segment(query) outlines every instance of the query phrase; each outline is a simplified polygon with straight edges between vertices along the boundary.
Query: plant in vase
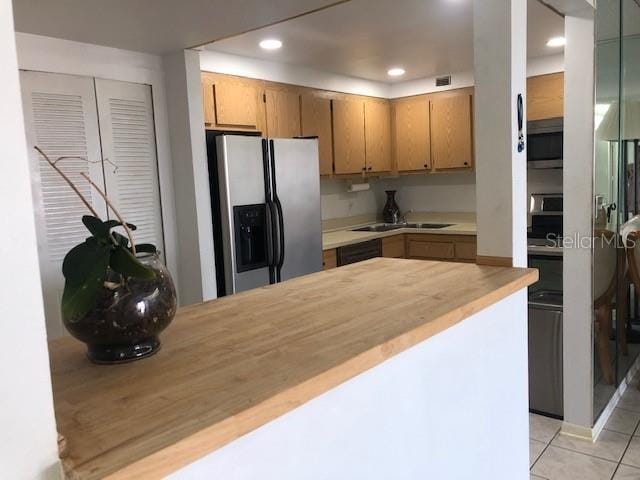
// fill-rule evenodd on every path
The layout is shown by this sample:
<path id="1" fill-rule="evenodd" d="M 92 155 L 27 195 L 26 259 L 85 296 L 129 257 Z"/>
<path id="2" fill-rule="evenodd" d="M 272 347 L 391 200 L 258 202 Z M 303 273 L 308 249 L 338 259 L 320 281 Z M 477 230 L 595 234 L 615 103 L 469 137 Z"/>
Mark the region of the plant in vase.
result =
<path id="1" fill-rule="evenodd" d="M 53 161 L 39 148 L 35 147 L 48 164 L 60 175 L 80 198 L 91 213 L 82 217 L 82 222 L 91 235 L 84 241 L 72 248 L 65 256 L 62 267 L 65 284 L 61 302 L 61 312 L 64 325 L 74 337 L 88 345 L 87 355 L 94 363 L 119 363 L 136 360 L 155 353 L 161 347 L 158 335 L 173 319 L 176 309 L 176 294 L 172 279 L 159 258 L 159 253 L 153 244 L 135 244 L 131 232 L 136 230 L 136 226 L 125 221 L 103 191 L 85 174 L 81 174 L 103 198 L 117 219 L 102 220 L 91 205 L 65 173 L 58 167 L 57 163 L 69 157 L 61 157 Z M 113 230 L 121 226 L 126 235 Z"/>

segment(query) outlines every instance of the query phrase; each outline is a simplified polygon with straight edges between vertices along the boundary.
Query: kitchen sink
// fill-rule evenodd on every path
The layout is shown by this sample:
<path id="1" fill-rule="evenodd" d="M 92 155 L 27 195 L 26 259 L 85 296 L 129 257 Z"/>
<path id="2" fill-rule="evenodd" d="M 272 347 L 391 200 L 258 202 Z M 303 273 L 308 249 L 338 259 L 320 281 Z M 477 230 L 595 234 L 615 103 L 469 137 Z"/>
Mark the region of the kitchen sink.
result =
<path id="1" fill-rule="evenodd" d="M 453 224 L 427 223 L 408 223 L 406 224 L 387 224 L 371 225 L 354 229 L 351 231 L 374 232 L 384 232 L 404 228 L 432 229 L 438 229 L 448 227 Z"/>
<path id="2" fill-rule="evenodd" d="M 409 223 L 403 226 L 410 228 L 417 228 L 422 229 L 420 228 L 429 229 L 439 229 L 448 227 L 454 225 L 452 224 L 451 224 L 429 223 Z"/>
<path id="3" fill-rule="evenodd" d="M 402 224 L 384 224 L 380 225 L 371 225 L 354 229 L 351 231 L 374 232 L 384 232 L 397 229 L 403 228 L 406 226 Z"/>

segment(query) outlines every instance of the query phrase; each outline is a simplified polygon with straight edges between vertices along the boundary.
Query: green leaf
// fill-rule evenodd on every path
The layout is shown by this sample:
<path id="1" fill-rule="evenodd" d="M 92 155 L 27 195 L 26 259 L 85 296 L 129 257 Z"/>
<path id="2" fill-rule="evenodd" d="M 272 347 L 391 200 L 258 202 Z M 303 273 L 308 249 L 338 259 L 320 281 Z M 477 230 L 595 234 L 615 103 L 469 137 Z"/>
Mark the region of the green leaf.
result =
<path id="1" fill-rule="evenodd" d="M 137 252 L 146 253 L 156 253 L 157 249 L 155 245 L 148 243 L 145 243 L 141 244 L 137 244 L 136 246 L 136 250 Z"/>
<path id="2" fill-rule="evenodd" d="M 155 272 L 141 263 L 134 256 L 129 250 L 120 245 L 119 244 L 111 254 L 109 265 L 112 269 L 126 277 L 132 277 L 150 280 L 151 279 L 155 278 Z"/>
<path id="3" fill-rule="evenodd" d="M 66 281 L 61 302 L 61 308 L 63 317 L 73 322 L 78 320 L 88 313 L 95 305 L 100 290 L 103 286 L 107 271 L 109 257 L 108 253 L 93 263 L 88 271 L 87 277 L 80 283 L 74 284 Z"/>
<path id="4" fill-rule="evenodd" d="M 104 222 L 100 219 L 96 217 L 88 215 L 82 216 L 82 221 L 85 226 L 91 233 L 95 237 L 100 240 L 107 240 L 109 236 L 109 228 L 106 227 Z"/>
<path id="5" fill-rule="evenodd" d="M 104 222 L 105 227 L 110 230 L 111 229 L 123 225 L 122 223 L 116 220 L 108 220 Z M 127 222 L 126 224 L 129 229 L 133 231 L 137 229 L 136 225 Z"/>
<path id="6" fill-rule="evenodd" d="M 85 282 L 93 272 L 95 265 L 104 265 L 105 272 L 108 263 L 110 248 L 109 246 L 99 242 L 93 237 L 89 237 L 86 241 L 72 248 L 66 255 L 63 261 L 62 267 L 62 271 L 67 283 L 74 285 L 79 285 Z"/>
<path id="7" fill-rule="evenodd" d="M 126 248 L 128 247 L 129 242 L 128 237 L 125 236 L 117 232 L 111 232 L 111 234 L 115 239 L 118 244 Z"/>

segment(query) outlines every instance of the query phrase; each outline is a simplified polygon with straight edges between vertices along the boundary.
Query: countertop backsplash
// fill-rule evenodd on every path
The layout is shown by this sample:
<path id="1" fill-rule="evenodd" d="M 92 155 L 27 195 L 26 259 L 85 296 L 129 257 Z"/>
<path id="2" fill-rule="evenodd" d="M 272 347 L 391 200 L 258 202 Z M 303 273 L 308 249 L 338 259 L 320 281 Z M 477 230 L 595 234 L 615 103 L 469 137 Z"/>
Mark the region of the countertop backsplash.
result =
<path id="1" fill-rule="evenodd" d="M 398 177 L 376 178 L 369 178 L 370 190 L 355 192 L 347 192 L 350 182 L 361 183 L 366 180 L 326 178 L 321 179 L 322 220 L 337 219 L 367 215 L 379 216 L 386 200 L 385 190 L 397 190 L 396 199 L 402 211 L 437 212 L 475 212 L 475 172 L 448 172 L 446 173 L 415 175 L 403 175 Z"/>

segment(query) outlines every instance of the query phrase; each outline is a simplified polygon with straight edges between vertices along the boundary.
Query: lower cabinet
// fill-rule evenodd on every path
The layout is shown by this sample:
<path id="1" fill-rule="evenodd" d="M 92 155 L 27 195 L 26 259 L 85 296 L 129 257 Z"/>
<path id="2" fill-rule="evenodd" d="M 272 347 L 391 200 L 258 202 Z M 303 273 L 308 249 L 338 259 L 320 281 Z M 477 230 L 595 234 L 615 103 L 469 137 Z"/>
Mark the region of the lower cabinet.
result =
<path id="1" fill-rule="evenodd" d="M 382 256 L 389 258 L 406 258 L 405 249 L 405 235 L 393 235 L 395 236 L 386 237 L 382 239 Z"/>
<path id="2" fill-rule="evenodd" d="M 407 257 L 417 259 L 445 260 L 465 262 L 474 262 L 476 258 L 476 237 L 471 235 L 418 234 L 408 234 L 406 241 Z"/>
<path id="3" fill-rule="evenodd" d="M 474 263 L 476 259 L 476 235 L 417 234 L 398 234 L 381 238 L 381 256 L 388 258 L 403 258 L 433 260 Z M 326 270 L 337 267 L 337 249 L 323 250 L 323 269 Z M 348 247 L 365 246 L 366 241 L 361 244 L 355 244 Z"/>

